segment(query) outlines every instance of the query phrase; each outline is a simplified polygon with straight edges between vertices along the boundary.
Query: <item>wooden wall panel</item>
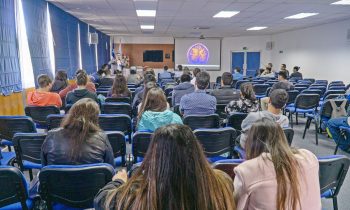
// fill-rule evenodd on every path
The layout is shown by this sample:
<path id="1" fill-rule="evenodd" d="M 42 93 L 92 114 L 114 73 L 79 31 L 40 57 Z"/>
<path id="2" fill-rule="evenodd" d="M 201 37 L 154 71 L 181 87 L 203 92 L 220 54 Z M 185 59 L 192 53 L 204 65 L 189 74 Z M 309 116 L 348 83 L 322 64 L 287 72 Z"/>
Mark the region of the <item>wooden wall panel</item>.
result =
<path id="1" fill-rule="evenodd" d="M 172 56 L 173 56 L 174 44 L 123 44 L 122 47 L 123 54 L 129 56 L 130 62 L 130 66 L 148 66 L 152 68 L 163 68 L 166 64 L 170 68 L 174 68 L 174 64 Z M 146 50 L 163 50 L 163 62 L 143 62 L 143 52 Z M 165 54 L 169 54 L 171 58 L 165 58 Z M 115 52 L 118 52 L 118 44 L 115 49 Z"/>
<path id="2" fill-rule="evenodd" d="M 10 94 L 12 95 L 6 96 L 0 95 L 0 115 L 24 115 L 24 109 L 26 101 L 26 98 L 27 92 L 34 90 L 34 88 L 29 88 L 22 92 L 16 93 Z"/>

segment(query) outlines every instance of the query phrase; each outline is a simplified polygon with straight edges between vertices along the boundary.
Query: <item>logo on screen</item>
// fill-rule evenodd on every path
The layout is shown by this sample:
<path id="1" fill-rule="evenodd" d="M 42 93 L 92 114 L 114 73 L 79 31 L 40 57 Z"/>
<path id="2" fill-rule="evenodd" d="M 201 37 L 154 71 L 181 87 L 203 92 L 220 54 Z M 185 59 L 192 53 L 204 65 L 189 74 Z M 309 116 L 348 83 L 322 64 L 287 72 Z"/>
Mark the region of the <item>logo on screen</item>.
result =
<path id="1" fill-rule="evenodd" d="M 209 59 L 209 51 L 207 47 L 203 44 L 201 43 L 197 43 L 189 47 L 189 48 L 187 52 L 187 59 L 189 64 L 207 64 Z"/>

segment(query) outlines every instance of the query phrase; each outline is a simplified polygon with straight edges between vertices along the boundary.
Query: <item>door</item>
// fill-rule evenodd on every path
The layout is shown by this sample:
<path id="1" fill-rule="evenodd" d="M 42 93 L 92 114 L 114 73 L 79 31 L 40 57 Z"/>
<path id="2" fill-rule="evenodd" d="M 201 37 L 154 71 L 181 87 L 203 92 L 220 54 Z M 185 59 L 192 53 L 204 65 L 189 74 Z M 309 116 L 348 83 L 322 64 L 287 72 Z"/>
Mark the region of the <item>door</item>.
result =
<path id="1" fill-rule="evenodd" d="M 247 63 L 246 76 L 251 77 L 251 76 L 254 77 L 256 73 L 260 66 L 260 52 L 247 52 Z"/>
<path id="2" fill-rule="evenodd" d="M 246 53 L 242 52 L 232 52 L 232 56 L 231 69 L 232 72 L 235 67 L 240 67 L 241 69 L 242 70 L 243 70 L 244 60 L 245 55 L 244 54 Z"/>

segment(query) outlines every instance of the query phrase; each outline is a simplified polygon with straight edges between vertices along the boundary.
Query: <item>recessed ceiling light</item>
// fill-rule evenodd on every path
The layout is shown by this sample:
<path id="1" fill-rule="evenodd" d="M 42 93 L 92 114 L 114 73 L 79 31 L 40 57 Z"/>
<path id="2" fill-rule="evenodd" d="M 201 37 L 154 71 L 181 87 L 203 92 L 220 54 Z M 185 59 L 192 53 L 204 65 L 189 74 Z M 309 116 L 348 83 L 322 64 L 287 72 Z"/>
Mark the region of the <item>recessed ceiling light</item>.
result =
<path id="1" fill-rule="evenodd" d="M 141 29 L 148 30 L 154 30 L 154 25 L 141 25 L 141 27 L 140 25 Z"/>
<path id="2" fill-rule="evenodd" d="M 257 27 L 253 27 L 246 29 L 249 31 L 254 31 L 266 29 L 268 27 L 262 26 L 255 26 Z"/>
<path id="3" fill-rule="evenodd" d="M 220 11 L 220 12 L 214 15 L 213 18 L 229 18 L 233 17 L 233 16 L 238 14 L 240 12 L 238 11 Z"/>
<path id="4" fill-rule="evenodd" d="M 156 10 L 136 10 L 137 16 L 142 17 L 155 17 L 156 15 Z"/>
<path id="5" fill-rule="evenodd" d="M 320 13 L 300 13 L 298 14 L 286 17 L 283 19 L 301 19 L 317 15 Z"/>
<path id="6" fill-rule="evenodd" d="M 330 3 L 333 5 L 350 5 L 350 0 L 341 0 L 336 2 Z"/>

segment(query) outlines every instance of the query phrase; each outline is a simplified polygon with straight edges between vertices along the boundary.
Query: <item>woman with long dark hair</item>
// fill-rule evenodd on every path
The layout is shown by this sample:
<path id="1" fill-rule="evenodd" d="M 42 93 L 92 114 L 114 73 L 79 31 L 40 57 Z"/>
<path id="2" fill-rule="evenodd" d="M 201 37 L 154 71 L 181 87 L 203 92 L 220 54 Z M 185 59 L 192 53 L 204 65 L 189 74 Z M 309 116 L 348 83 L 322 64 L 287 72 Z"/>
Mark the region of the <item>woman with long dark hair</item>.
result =
<path id="1" fill-rule="evenodd" d="M 108 93 L 107 96 L 110 97 L 118 98 L 121 97 L 131 97 L 131 93 L 128 88 L 126 78 L 121 74 L 117 74 L 114 79 L 114 82 L 112 87 Z"/>
<path id="2" fill-rule="evenodd" d="M 63 70 L 58 70 L 55 76 L 55 79 L 52 85 L 50 92 L 53 92 L 58 93 L 62 90 L 66 88 L 68 85 L 68 79 L 67 72 Z"/>
<path id="3" fill-rule="evenodd" d="M 233 187 L 232 180 L 223 172 L 212 169 L 205 156 L 201 146 L 190 128 L 186 126 L 173 124 L 162 127 L 156 130 L 153 137 L 147 153 L 140 167 L 128 181 L 125 172 L 119 172 L 113 179 L 113 181 L 108 184 L 99 192 L 95 198 L 95 209 L 127 210 L 231 210 L 236 210 L 233 195 Z"/>
<path id="4" fill-rule="evenodd" d="M 235 195 L 237 203 L 237 209 L 262 210 L 270 210 L 274 209 L 283 210 L 321 209 L 319 178 L 318 174 L 319 166 L 316 156 L 308 150 L 291 148 L 288 143 L 282 128 L 270 118 L 262 118 L 252 125 L 249 131 L 245 148 L 246 150 L 246 161 L 241 164 L 234 169 L 236 175 L 234 181 Z"/>
<path id="5" fill-rule="evenodd" d="M 237 112 L 249 113 L 250 112 L 255 112 L 259 110 L 259 104 L 257 99 L 256 98 L 255 93 L 253 87 L 251 83 L 245 83 L 240 86 L 240 97 L 238 100 L 234 100 L 232 101 L 226 106 L 225 111 L 230 114 Z"/>
<path id="6" fill-rule="evenodd" d="M 182 124 L 181 117 L 176 114 L 168 109 L 169 106 L 166 99 L 165 94 L 161 88 L 151 88 L 147 93 L 145 97 L 143 102 L 142 102 L 138 117 L 138 123 L 137 130 L 148 130 L 153 131 L 162 126 L 169 124 Z"/>
<path id="7" fill-rule="evenodd" d="M 69 112 L 62 121 L 60 128 L 49 131 L 47 136 L 42 146 L 41 158 L 43 165 L 73 165 L 97 163 L 108 163 L 114 166 L 113 154 L 111 146 L 106 135 L 100 128 L 98 123 L 99 107 L 95 101 L 89 98 L 85 98 L 76 102 L 71 108 Z"/>

